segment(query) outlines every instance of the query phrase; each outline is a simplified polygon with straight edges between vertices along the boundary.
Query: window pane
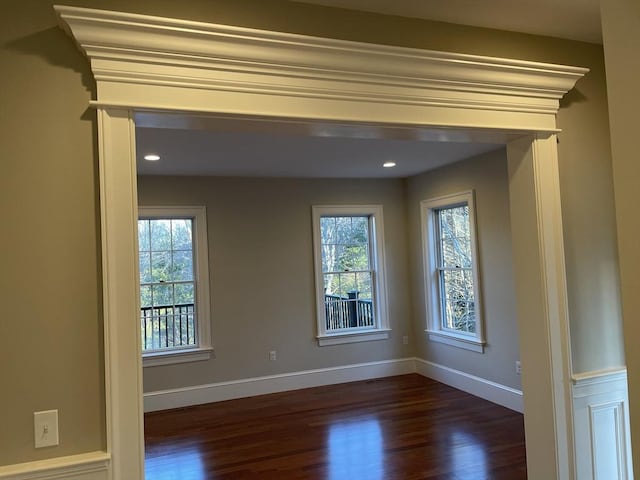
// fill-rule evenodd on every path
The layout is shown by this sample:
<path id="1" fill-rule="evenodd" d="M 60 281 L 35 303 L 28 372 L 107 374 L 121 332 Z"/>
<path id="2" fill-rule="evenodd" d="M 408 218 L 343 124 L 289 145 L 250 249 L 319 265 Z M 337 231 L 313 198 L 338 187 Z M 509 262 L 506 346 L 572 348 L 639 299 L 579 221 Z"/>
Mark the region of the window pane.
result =
<path id="1" fill-rule="evenodd" d="M 440 272 L 442 289 L 443 328 L 449 329 L 464 333 L 475 333 L 475 304 L 473 292 L 473 282 L 472 271 L 468 269 L 460 269 L 458 270 L 446 270 Z"/>
<path id="2" fill-rule="evenodd" d="M 170 281 L 171 277 L 171 256 L 169 251 L 157 252 L 155 251 L 151 253 L 151 281 L 155 283 Z"/>
<path id="3" fill-rule="evenodd" d="M 150 221 L 151 235 L 151 250 L 155 251 L 166 250 L 171 250 L 171 220 L 155 219 Z"/>
<path id="4" fill-rule="evenodd" d="M 345 248 L 344 245 L 335 245 L 326 245 L 328 254 L 326 258 L 326 262 L 328 270 L 325 271 L 329 272 L 337 272 L 345 270 L 344 259 L 344 252 Z"/>
<path id="5" fill-rule="evenodd" d="M 174 219 L 171 221 L 172 229 L 172 250 L 192 250 L 192 219 Z"/>
<path id="6" fill-rule="evenodd" d="M 467 205 L 442 209 L 437 212 L 439 229 L 438 235 L 440 240 L 440 266 L 447 268 L 472 268 L 472 259 L 469 214 L 469 209 Z"/>
<path id="7" fill-rule="evenodd" d="M 151 256 L 149 252 L 139 252 L 139 257 L 140 283 L 147 283 L 151 282 Z"/>
<path id="8" fill-rule="evenodd" d="M 138 237 L 139 251 L 150 251 L 149 226 L 149 220 L 138 220 Z"/>
<path id="9" fill-rule="evenodd" d="M 172 257 L 173 261 L 172 270 L 172 275 L 171 280 L 176 281 L 189 281 L 193 280 L 193 257 L 191 251 L 178 251 L 173 253 Z"/>
<path id="10" fill-rule="evenodd" d="M 370 327 L 375 325 L 374 311 L 372 299 L 372 280 L 370 272 L 356 273 L 356 279 L 358 291 L 357 306 L 358 327 Z"/>
<path id="11" fill-rule="evenodd" d="M 369 242 L 369 217 L 352 217 L 352 243 L 365 244 Z"/>
<path id="12" fill-rule="evenodd" d="M 448 208 L 439 210 L 439 215 L 441 234 L 441 238 L 458 237 L 464 237 L 469 236 L 469 209 L 467 204 L 462 206 Z"/>
<path id="13" fill-rule="evenodd" d="M 141 286 L 140 289 L 140 298 L 141 308 L 152 307 L 151 286 Z"/>
<path id="14" fill-rule="evenodd" d="M 352 235 L 351 228 L 351 217 L 335 217 L 336 223 L 337 243 L 345 244 L 349 243 Z"/>
<path id="15" fill-rule="evenodd" d="M 324 291 L 325 295 L 339 295 L 339 274 L 324 274 Z"/>
<path id="16" fill-rule="evenodd" d="M 321 239 L 321 244 L 333 244 L 337 242 L 337 238 L 336 221 L 334 217 L 320 217 Z"/>
<path id="17" fill-rule="evenodd" d="M 335 245 L 321 245 L 322 265 L 322 272 L 334 271 L 335 265 Z"/>
<path id="18" fill-rule="evenodd" d="M 353 296 L 357 294 L 356 281 L 356 273 L 343 273 L 339 275 L 339 281 L 340 285 L 339 289 L 339 293 L 342 297 L 347 298 L 356 298 Z"/>
<path id="19" fill-rule="evenodd" d="M 153 302 L 154 306 L 164 306 L 173 305 L 173 284 L 167 285 L 152 285 Z"/>
<path id="20" fill-rule="evenodd" d="M 346 271 L 361 270 L 369 270 L 368 248 L 366 244 L 364 245 L 350 245 L 345 247 L 342 253 L 341 262 L 342 270 Z"/>
<path id="21" fill-rule="evenodd" d="M 187 305 L 195 303 L 194 288 L 194 283 L 186 283 L 184 284 L 177 284 L 174 286 L 175 296 L 175 305 Z"/>
<path id="22" fill-rule="evenodd" d="M 470 239 L 461 237 L 449 237 L 441 240 L 442 266 L 446 268 L 471 268 L 472 264 L 471 248 Z"/>
<path id="23" fill-rule="evenodd" d="M 356 274 L 356 287 L 359 294 L 359 299 L 365 299 L 372 300 L 372 276 L 370 272 L 362 272 Z"/>

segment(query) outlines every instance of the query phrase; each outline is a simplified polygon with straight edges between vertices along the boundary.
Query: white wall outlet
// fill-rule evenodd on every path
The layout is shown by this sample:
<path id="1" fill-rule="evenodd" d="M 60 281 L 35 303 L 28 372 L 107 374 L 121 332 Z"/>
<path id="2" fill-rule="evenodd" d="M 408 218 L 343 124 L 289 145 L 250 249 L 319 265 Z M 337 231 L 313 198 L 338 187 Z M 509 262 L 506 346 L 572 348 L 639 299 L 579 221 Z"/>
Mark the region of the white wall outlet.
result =
<path id="1" fill-rule="evenodd" d="M 406 335 L 402 337 L 403 343 L 404 345 L 408 345 L 409 341 L 409 337 Z"/>
<path id="2" fill-rule="evenodd" d="M 515 370 L 517 375 L 521 375 L 522 372 L 521 363 L 518 359 L 515 363 Z"/>
<path id="3" fill-rule="evenodd" d="M 34 412 L 34 428 L 35 448 L 39 448 L 51 446 L 55 446 L 59 444 L 58 425 L 58 410 L 47 410 L 49 411 Z"/>
<path id="4" fill-rule="evenodd" d="M 270 361 L 275 361 L 277 358 L 277 352 L 274 350 L 273 350 L 269 352 L 269 357 Z"/>

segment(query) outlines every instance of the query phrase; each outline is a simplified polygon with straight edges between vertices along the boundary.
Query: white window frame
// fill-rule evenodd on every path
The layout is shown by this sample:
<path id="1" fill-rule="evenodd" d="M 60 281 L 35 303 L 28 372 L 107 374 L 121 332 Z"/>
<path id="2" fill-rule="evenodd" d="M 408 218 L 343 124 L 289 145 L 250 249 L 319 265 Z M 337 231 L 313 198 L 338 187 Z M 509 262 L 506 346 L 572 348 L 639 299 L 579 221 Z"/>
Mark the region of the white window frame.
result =
<path id="1" fill-rule="evenodd" d="M 317 338 L 319 346 L 323 346 L 368 341 L 388 339 L 390 330 L 388 316 L 384 239 L 383 210 L 382 205 L 320 205 L 312 207 L 314 259 L 316 295 Z M 375 326 L 335 333 L 327 332 L 325 320 L 324 293 L 324 282 L 322 266 L 320 219 L 325 216 L 370 216 L 370 261 L 373 274 L 372 299 L 376 321 Z"/>
<path id="2" fill-rule="evenodd" d="M 193 219 L 193 250 L 194 258 L 193 265 L 194 269 L 196 325 L 196 346 L 191 348 L 178 348 L 171 350 L 148 352 L 142 352 L 143 367 L 147 367 L 207 360 L 211 358 L 212 352 L 209 277 L 208 243 L 207 232 L 206 210 L 205 206 L 139 206 L 138 211 L 138 219 Z M 140 284 L 138 271 L 138 287 L 137 298 L 140 303 Z"/>
<path id="3" fill-rule="evenodd" d="M 429 340 L 477 352 L 483 353 L 485 344 L 481 289 L 479 278 L 477 237 L 474 194 L 473 190 L 442 196 L 421 201 L 421 212 L 424 270 L 424 279 L 427 322 L 426 333 Z M 436 211 L 463 205 L 468 205 L 472 256 L 472 270 L 476 319 L 476 333 L 455 332 L 443 327 L 443 315 L 441 301 L 441 289 L 437 258 L 439 249 L 438 238 L 439 238 Z"/>

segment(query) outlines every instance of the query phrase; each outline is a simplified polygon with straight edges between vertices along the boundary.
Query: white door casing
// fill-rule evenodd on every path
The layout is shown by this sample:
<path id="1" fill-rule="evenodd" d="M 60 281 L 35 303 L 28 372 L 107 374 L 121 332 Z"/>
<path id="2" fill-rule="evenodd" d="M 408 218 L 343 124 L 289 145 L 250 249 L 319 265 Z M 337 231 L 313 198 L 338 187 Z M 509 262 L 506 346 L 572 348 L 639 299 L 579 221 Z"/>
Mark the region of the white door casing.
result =
<path id="1" fill-rule="evenodd" d="M 473 136 L 501 133 L 507 142 L 521 352 L 529 478 L 572 480 L 575 471 L 570 381 L 571 377 L 564 258 L 555 138 L 559 100 L 588 69 L 522 61 L 402 48 L 83 8 L 55 6 L 60 21 L 90 61 L 97 86 L 97 99 L 91 103 L 98 109 L 104 301 L 107 449 L 111 456 L 111 475 L 114 480 L 143 479 L 142 393 L 137 288 L 135 114 L 139 112 L 234 116 L 406 127 L 464 131 Z"/>

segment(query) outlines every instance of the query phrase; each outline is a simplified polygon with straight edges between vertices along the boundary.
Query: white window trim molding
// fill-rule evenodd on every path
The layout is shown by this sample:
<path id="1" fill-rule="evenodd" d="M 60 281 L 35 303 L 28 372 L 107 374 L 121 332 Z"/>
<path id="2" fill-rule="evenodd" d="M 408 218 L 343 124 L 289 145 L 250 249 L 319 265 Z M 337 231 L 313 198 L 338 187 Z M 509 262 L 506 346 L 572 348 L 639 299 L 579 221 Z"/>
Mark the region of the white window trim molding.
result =
<path id="1" fill-rule="evenodd" d="M 477 243 L 477 229 L 475 211 L 475 196 L 473 190 L 466 191 L 432 198 L 421 201 L 420 206 L 422 234 L 423 277 L 424 284 L 426 320 L 427 326 L 425 331 L 429 340 L 481 353 L 484 352 L 485 339 L 480 278 L 478 265 L 479 261 Z M 453 332 L 442 327 L 442 308 L 440 298 L 440 285 L 437 275 L 437 256 L 436 221 L 435 210 L 463 204 L 468 205 L 471 240 L 471 248 L 473 257 L 472 268 L 476 309 L 476 331 L 475 335 Z"/>
<path id="2" fill-rule="evenodd" d="M 208 234 L 206 206 L 138 206 L 138 218 L 176 218 L 193 219 L 193 250 L 195 258 L 194 265 L 196 316 L 197 340 L 197 346 L 190 348 L 178 348 L 168 351 L 142 352 L 143 367 L 149 367 L 206 360 L 210 359 L 213 351 L 211 339 L 211 315 L 209 279 Z M 140 295 L 138 287 L 138 299 Z"/>
<path id="3" fill-rule="evenodd" d="M 572 479 L 575 471 L 571 397 L 571 367 L 556 136 L 559 101 L 589 69 L 569 66 L 362 43 L 141 15 L 56 5 L 58 20 L 88 58 L 96 83 L 97 99 L 90 103 L 97 108 L 101 220 L 105 358 L 106 446 L 112 460 L 112 480 L 135 480 L 143 478 L 142 367 L 137 316 L 137 207 L 135 125 L 137 113 L 164 115 L 206 114 L 215 116 L 238 115 L 255 118 L 401 127 L 439 135 L 448 133 L 442 128 L 459 129 L 451 133 L 480 140 L 488 133 L 502 137 L 507 147 L 519 330 L 522 364 L 538 365 L 537 371 L 523 377 L 528 478 Z"/>
<path id="4" fill-rule="evenodd" d="M 388 339 L 390 330 L 388 309 L 384 236 L 383 205 L 313 205 L 312 210 L 314 262 L 316 301 L 317 338 L 319 346 L 331 345 Z M 327 215 L 334 216 L 371 216 L 373 225 L 373 234 L 370 239 L 371 249 L 370 253 L 374 274 L 374 312 L 376 312 L 376 326 L 372 328 L 366 328 L 330 333 L 326 331 L 323 287 L 324 283 L 322 267 L 320 223 L 320 218 Z"/>

